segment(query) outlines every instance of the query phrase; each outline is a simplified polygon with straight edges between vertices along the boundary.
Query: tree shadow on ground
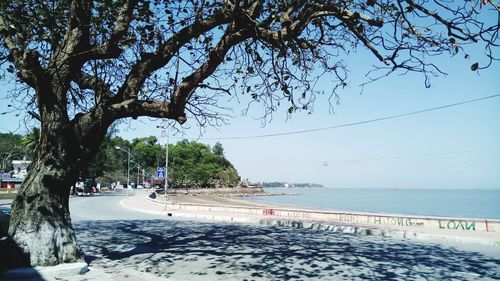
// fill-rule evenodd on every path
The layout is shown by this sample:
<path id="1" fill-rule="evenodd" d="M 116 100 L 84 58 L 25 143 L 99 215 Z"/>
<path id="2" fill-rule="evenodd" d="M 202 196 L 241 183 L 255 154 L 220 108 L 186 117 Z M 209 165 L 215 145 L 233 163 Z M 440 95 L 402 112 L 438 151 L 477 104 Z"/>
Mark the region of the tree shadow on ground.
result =
<path id="1" fill-rule="evenodd" d="M 134 221 L 91 221 L 79 222 L 75 224 L 80 243 L 88 257 L 91 266 L 101 267 L 111 272 L 120 268 L 127 267 L 176 280 L 306 280 L 358 279 L 367 280 L 443 280 L 500 279 L 500 260 L 477 253 L 463 251 L 435 244 L 420 243 L 383 237 L 337 233 L 325 231 L 236 224 L 216 224 L 185 221 L 159 220 L 136 220 Z"/>

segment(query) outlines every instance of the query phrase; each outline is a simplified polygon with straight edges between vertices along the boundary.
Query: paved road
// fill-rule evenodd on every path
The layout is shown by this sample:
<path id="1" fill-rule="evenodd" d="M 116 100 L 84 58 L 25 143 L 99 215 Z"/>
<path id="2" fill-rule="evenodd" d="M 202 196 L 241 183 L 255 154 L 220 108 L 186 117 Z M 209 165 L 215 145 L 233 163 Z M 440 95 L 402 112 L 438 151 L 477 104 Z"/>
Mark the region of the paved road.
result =
<path id="1" fill-rule="evenodd" d="M 104 193 L 100 195 L 80 197 L 70 197 L 70 211 L 73 223 L 92 220 L 135 220 L 158 219 L 165 218 L 162 216 L 148 215 L 123 208 L 119 202 L 126 198 L 126 193 L 122 191 L 123 192 L 109 193 Z"/>
<path id="2" fill-rule="evenodd" d="M 284 228 L 241 224 L 211 223 L 181 220 L 138 213 L 122 208 L 118 202 L 124 198 L 123 193 L 90 197 L 71 198 L 71 212 L 79 241 L 86 254 L 91 267 L 113 274 L 117 272 L 138 272 L 145 277 L 157 277 L 169 280 L 450 280 L 500 280 L 500 259 L 498 255 L 492 255 L 435 244 L 414 242 L 375 236 L 364 236 L 303 229 Z"/>

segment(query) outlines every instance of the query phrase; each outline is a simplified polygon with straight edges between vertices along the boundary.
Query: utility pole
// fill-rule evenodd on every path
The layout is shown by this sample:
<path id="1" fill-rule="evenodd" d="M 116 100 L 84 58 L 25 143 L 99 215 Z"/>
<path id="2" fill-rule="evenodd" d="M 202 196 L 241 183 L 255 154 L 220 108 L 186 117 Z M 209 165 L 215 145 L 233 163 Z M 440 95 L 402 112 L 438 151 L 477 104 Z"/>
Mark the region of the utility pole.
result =
<path id="1" fill-rule="evenodd" d="M 143 167 L 137 162 L 132 160 L 131 162 L 135 163 L 137 167 L 137 180 L 135 186 L 137 190 L 139 184 L 140 178 L 140 169 Z M 135 195 L 135 190 L 134 193 Z"/>
<path id="2" fill-rule="evenodd" d="M 168 183 L 168 158 L 169 142 L 168 127 L 165 129 L 166 133 L 166 153 L 165 170 L 165 210 L 167 206 L 167 201 L 168 197 L 167 193 Z"/>
<path id="3" fill-rule="evenodd" d="M 157 126 L 157 128 L 161 128 L 162 130 L 162 137 L 164 137 L 166 139 L 165 144 L 165 148 L 166 152 L 165 157 L 166 157 L 165 164 L 165 211 L 167 207 L 167 202 L 168 198 L 167 194 L 168 190 L 168 160 L 169 150 L 168 152 L 169 141 L 168 126 L 166 121 L 164 119 L 161 126 Z"/>
<path id="4" fill-rule="evenodd" d="M 138 163 L 137 170 L 137 180 L 136 187 L 137 189 L 139 184 L 140 178 L 140 166 Z"/>
<path id="5" fill-rule="evenodd" d="M 115 147 L 115 148 L 122 151 L 126 152 L 128 154 L 127 171 L 127 185 L 126 187 L 127 192 L 126 194 L 128 199 L 129 195 L 129 191 L 130 177 L 130 163 L 131 159 L 130 147 L 128 147 L 128 150 L 126 150 L 118 146 Z"/>

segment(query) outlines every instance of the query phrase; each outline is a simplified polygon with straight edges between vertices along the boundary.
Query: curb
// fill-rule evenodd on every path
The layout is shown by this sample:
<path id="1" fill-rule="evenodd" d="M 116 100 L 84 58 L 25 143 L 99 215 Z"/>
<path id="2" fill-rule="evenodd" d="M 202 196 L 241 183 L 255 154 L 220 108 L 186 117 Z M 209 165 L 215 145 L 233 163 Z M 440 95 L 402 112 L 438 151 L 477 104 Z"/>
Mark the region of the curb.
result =
<path id="1" fill-rule="evenodd" d="M 54 266 L 38 266 L 30 268 L 18 268 L 2 272 L 0 272 L 0 279 L 11 280 L 25 279 L 32 278 L 43 278 L 48 280 L 57 277 L 66 277 L 83 274 L 89 271 L 87 263 L 83 262 L 79 262 L 75 263 L 61 264 Z"/>

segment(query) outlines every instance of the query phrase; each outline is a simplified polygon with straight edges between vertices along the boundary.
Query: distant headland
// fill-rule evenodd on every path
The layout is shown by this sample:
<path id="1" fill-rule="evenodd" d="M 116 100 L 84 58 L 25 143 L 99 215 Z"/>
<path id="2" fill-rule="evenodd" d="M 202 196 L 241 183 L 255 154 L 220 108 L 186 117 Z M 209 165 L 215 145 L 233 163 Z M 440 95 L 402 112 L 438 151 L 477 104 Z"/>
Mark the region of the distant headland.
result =
<path id="1" fill-rule="evenodd" d="M 274 187 L 294 188 L 308 188 L 325 187 L 321 184 L 313 183 L 300 183 L 282 182 L 263 182 L 258 184 L 260 185 L 260 186 L 269 188 Z"/>

